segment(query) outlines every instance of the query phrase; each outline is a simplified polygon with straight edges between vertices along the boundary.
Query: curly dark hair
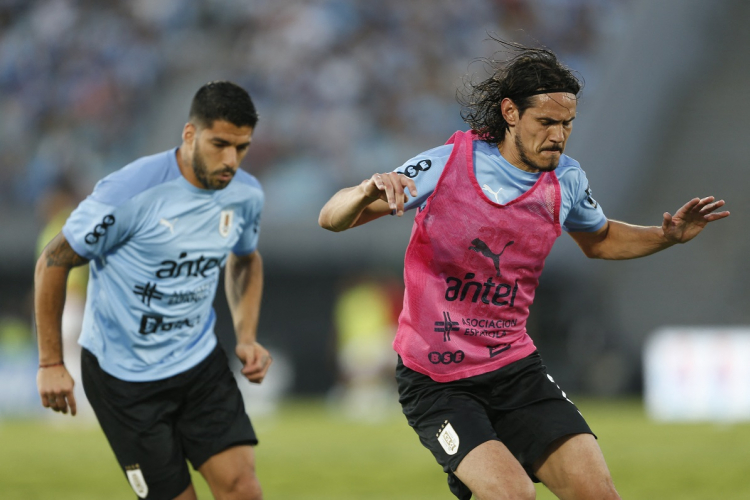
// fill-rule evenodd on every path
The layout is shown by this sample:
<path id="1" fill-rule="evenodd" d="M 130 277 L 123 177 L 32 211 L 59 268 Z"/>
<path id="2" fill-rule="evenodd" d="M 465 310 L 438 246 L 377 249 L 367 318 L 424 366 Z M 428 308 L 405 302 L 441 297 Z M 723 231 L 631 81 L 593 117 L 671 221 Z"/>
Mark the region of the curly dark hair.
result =
<path id="1" fill-rule="evenodd" d="M 490 37 L 514 55 L 506 61 L 499 61 L 492 59 L 479 59 L 490 67 L 493 75 L 480 83 L 467 83 L 467 91 L 458 95 L 459 102 L 463 107 L 461 116 L 482 139 L 490 143 L 502 143 L 509 126 L 502 115 L 500 105 L 504 98 L 510 98 L 518 109 L 520 114 L 533 105 L 535 96 L 546 91 L 571 93 L 578 97 L 583 85 L 570 69 L 561 64 L 554 53 L 545 48 L 532 48 Z"/>
<path id="2" fill-rule="evenodd" d="M 249 126 L 254 128 L 258 121 L 258 114 L 251 98 L 247 91 L 234 83 L 226 81 L 213 81 L 204 85 L 196 92 L 191 105 L 189 119 L 197 125 L 210 128 L 216 120 L 220 120 L 229 122 L 238 127 Z"/>

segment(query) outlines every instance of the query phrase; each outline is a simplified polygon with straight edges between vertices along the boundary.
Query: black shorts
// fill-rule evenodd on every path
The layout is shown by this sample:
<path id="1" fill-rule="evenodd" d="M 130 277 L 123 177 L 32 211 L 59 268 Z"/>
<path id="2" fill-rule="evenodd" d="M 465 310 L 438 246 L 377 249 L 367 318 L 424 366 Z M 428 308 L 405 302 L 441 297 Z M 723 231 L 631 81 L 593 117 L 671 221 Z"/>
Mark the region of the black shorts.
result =
<path id="1" fill-rule="evenodd" d="M 86 349 L 82 350 L 82 379 L 86 395 L 126 477 L 139 497 L 153 500 L 172 499 L 184 491 L 191 481 L 186 458 L 196 470 L 210 457 L 234 445 L 254 445 L 258 442 L 246 412 L 241 394 L 222 349 L 217 345 L 216 349 L 198 365 L 180 374 L 161 380 L 149 382 L 127 382 L 109 375 L 100 368 L 97 358 Z"/>
<path id="2" fill-rule="evenodd" d="M 466 455 L 478 445 L 491 440 L 500 440 L 519 461 L 534 482 L 539 482 L 533 472 L 533 465 L 554 441 L 567 435 L 586 433 L 593 434 L 579 411 L 547 373 L 539 354 L 535 352 L 529 356 L 492 372 L 447 383 L 435 382 L 427 376 L 405 367 L 399 357 L 396 373 L 401 405 L 409 424 L 417 433 L 423 445 L 431 451 L 448 476 L 449 488 L 460 500 L 468 500 L 472 493 L 453 473 Z"/>

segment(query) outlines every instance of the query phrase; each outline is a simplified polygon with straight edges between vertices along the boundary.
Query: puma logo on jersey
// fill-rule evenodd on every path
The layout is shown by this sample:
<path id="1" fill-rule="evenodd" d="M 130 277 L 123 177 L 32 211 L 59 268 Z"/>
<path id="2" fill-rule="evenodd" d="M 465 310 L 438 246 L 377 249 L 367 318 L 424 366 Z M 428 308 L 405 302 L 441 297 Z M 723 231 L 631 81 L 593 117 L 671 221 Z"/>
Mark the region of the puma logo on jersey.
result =
<path id="1" fill-rule="evenodd" d="M 514 241 L 507 242 L 499 254 L 494 253 L 483 240 L 476 238 L 471 243 L 469 249 L 482 254 L 492 260 L 496 271 L 496 276 L 500 278 L 501 274 L 499 264 L 500 259 L 506 248 L 514 243 Z"/>
<path id="2" fill-rule="evenodd" d="M 171 234 L 174 234 L 174 226 L 178 220 L 178 218 L 173 219 L 173 221 L 171 222 L 164 218 L 160 219 L 159 224 L 165 226 L 169 229 Z"/>
<path id="3" fill-rule="evenodd" d="M 498 194 L 504 189 L 500 187 L 497 192 L 493 191 L 487 184 L 484 184 L 482 188 L 484 190 L 490 192 L 488 193 L 492 193 L 497 203 L 501 203 L 500 202 L 498 198 Z"/>

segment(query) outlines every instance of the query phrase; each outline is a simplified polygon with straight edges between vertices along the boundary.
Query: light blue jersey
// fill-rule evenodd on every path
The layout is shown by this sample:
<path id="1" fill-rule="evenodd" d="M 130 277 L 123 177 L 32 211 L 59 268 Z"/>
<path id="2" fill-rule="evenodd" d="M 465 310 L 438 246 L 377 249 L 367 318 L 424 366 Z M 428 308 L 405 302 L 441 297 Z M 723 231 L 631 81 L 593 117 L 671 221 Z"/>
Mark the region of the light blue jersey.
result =
<path id="1" fill-rule="evenodd" d="M 240 169 L 224 190 L 206 190 L 195 187 L 182 176 L 176 160 L 176 148 L 166 152 L 142 158 L 104 178 L 70 216 L 62 231 L 74 251 L 90 261 L 90 275 L 84 320 L 79 343 L 96 356 L 103 370 L 125 381 L 154 381 L 172 376 L 199 364 L 218 344 L 214 334 L 215 314 L 212 305 L 221 271 L 230 251 L 241 256 L 255 251 L 264 196 L 258 180 Z"/>
<path id="2" fill-rule="evenodd" d="M 600 206 L 591 196 L 591 191 L 585 174 L 576 160 L 562 154 L 556 172 L 561 190 L 560 223 L 566 231 L 594 232 L 606 224 L 606 218 Z M 488 199 L 497 203 L 505 204 L 526 192 L 537 182 L 540 174 L 523 171 L 514 166 L 502 157 L 495 145 L 480 141 L 474 141 L 474 170 L 479 185 Z M 451 144 L 437 147 L 414 157 L 395 170 L 411 178 L 415 183 L 418 196 L 409 199 L 405 206 L 405 210 L 424 206 L 428 197 L 433 193 L 453 148 Z"/>

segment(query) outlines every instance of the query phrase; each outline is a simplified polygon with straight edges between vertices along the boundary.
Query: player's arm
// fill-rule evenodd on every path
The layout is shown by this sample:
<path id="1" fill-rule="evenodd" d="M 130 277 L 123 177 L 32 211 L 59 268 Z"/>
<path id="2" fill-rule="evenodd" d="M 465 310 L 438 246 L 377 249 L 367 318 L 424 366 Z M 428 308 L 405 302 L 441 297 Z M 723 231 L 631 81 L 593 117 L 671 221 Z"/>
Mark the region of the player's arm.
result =
<path id="1" fill-rule="evenodd" d="M 225 289 L 237 339 L 236 354 L 243 364 L 242 374 L 251 382 L 260 383 L 265 376 L 271 364 L 272 359 L 268 351 L 257 342 L 257 331 L 263 285 L 263 272 L 262 259 L 260 254 L 257 250 L 247 255 L 239 256 L 231 252 L 226 262 L 225 279 Z"/>
<path id="2" fill-rule="evenodd" d="M 413 197 L 417 197 L 417 191 L 413 180 L 395 172 L 390 172 L 379 174 L 375 174 L 358 185 L 339 191 L 325 204 L 320 213 L 318 222 L 321 227 L 336 232 L 343 231 L 366 223 L 395 211 L 396 215 L 401 216 L 404 212 L 404 203 L 409 199 L 403 190 L 407 188 Z"/>
<path id="3" fill-rule="evenodd" d="M 603 227 L 594 232 L 573 232 L 569 233 L 587 256 L 591 258 L 618 260 L 638 258 L 652 254 L 679 243 L 686 243 L 698 235 L 708 223 L 730 216 L 728 211 L 715 212 L 725 204 L 724 200 L 715 201 L 715 197 L 695 198 L 687 203 L 673 215 L 664 212 L 662 226 L 638 226 L 612 220 L 608 220 Z"/>
<path id="4" fill-rule="evenodd" d="M 62 336 L 62 317 L 66 294 L 67 279 L 72 268 L 86 264 L 87 260 L 77 254 L 66 240 L 63 234 L 59 233 L 45 248 L 37 262 L 35 272 L 34 302 L 39 354 L 39 368 L 37 376 L 37 384 L 43 406 L 66 414 L 69 406 L 72 415 L 76 415 L 76 405 L 73 393 L 74 382 L 63 363 Z"/>

